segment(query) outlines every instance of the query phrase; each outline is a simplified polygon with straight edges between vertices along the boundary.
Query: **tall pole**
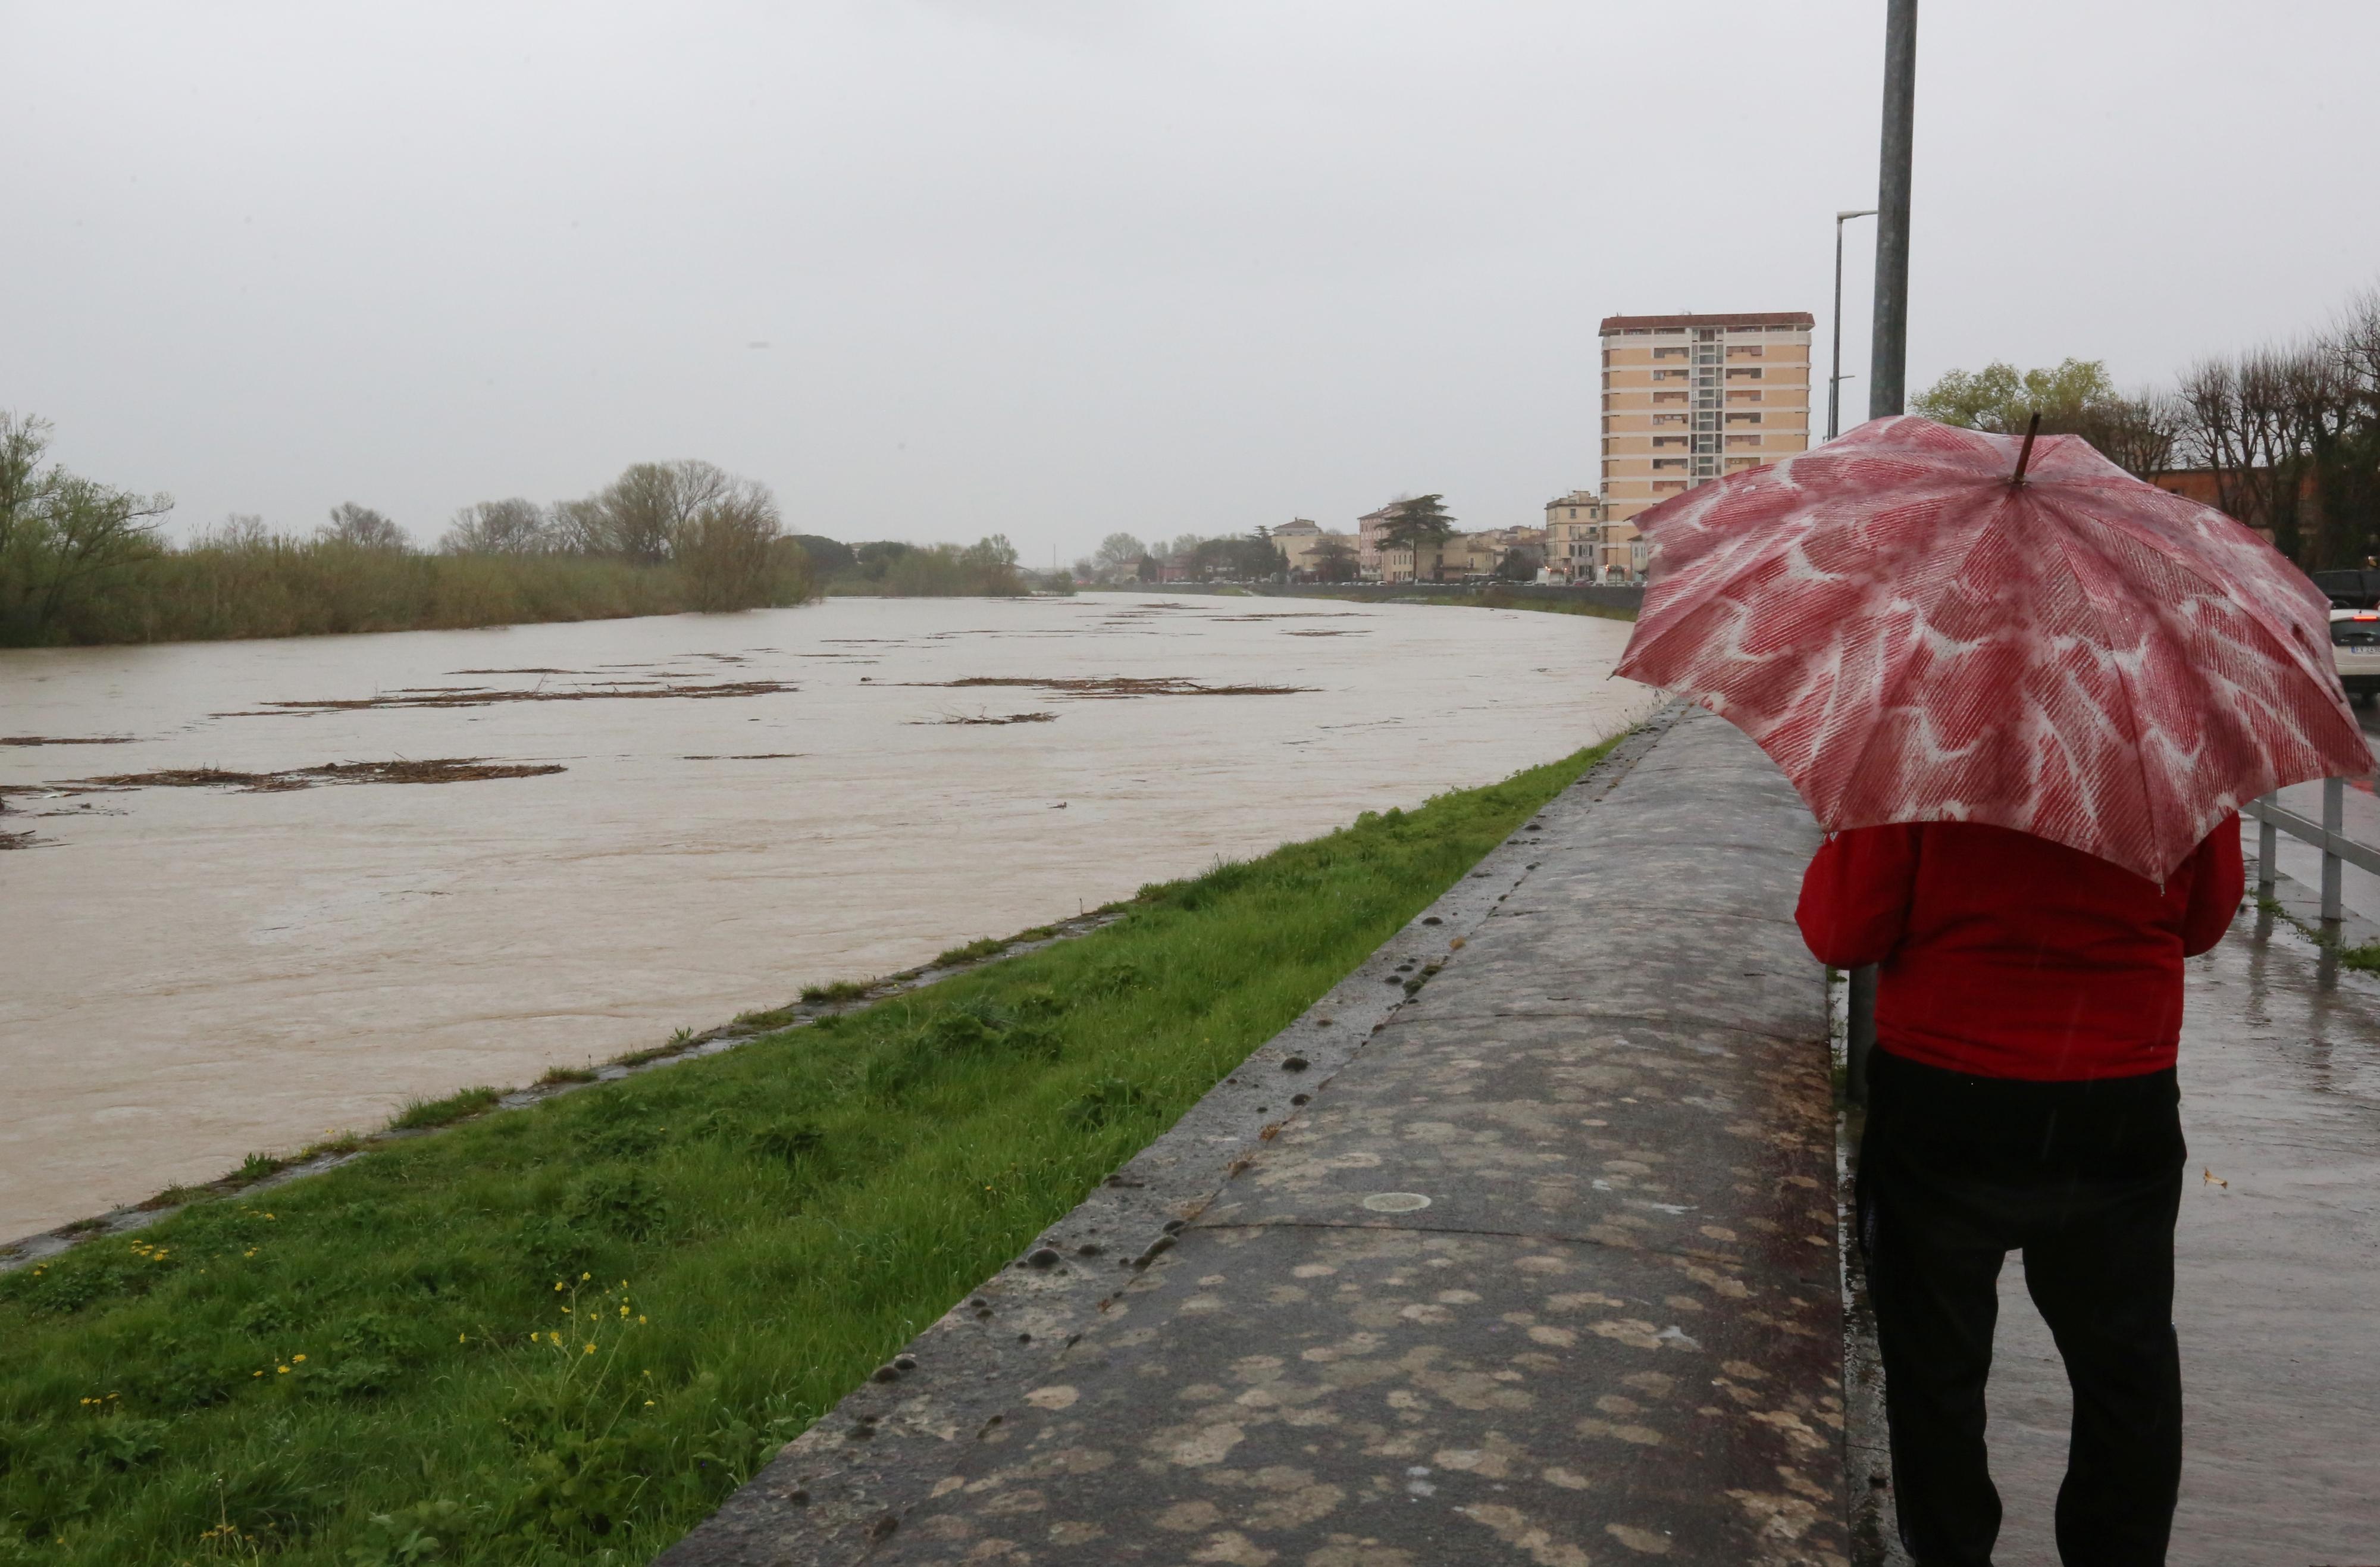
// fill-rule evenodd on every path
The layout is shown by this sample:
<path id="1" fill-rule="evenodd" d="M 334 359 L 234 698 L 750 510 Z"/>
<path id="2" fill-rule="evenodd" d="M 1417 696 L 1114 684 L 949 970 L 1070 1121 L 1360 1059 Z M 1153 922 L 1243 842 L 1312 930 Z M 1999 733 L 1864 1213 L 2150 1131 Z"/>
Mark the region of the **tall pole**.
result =
<path id="1" fill-rule="evenodd" d="M 1888 0 L 1874 314 L 1871 358 L 1869 418 L 1901 414 L 1905 407 L 1907 301 L 1917 0 Z"/>
<path id="2" fill-rule="evenodd" d="M 1839 211 L 1836 216 L 1836 246 L 1833 315 L 1832 363 L 1829 384 L 1829 399 L 1826 438 L 1832 441 L 1840 432 L 1840 384 L 1843 377 L 1840 370 L 1843 251 L 1843 223 L 1849 219 L 1875 214 L 1876 209 Z"/>
<path id="3" fill-rule="evenodd" d="M 1917 0 L 1888 0 L 1874 313 L 1871 352 L 1869 419 L 1899 415 L 1905 411 L 1907 299 Z M 1854 969 L 1850 976 L 1846 1021 L 1847 1093 L 1856 1102 L 1866 1100 L 1868 1062 L 1876 1042 L 1875 1011 L 1878 971 L 1872 966 Z"/>

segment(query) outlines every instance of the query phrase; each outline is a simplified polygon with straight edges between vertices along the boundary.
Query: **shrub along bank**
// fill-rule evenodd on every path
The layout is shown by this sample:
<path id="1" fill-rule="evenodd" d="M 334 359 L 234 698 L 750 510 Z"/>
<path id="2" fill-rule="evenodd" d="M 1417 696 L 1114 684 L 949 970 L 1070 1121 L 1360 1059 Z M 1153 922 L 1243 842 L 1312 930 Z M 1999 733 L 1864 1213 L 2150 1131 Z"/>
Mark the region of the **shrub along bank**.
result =
<path id="1" fill-rule="evenodd" d="M 1487 788 L 1450 794 L 1196 879 L 1145 888 L 1107 928 L 731 1051 L 477 1119 L 285 1186 L 191 1207 L 136 1235 L 98 1240 L 0 1280 L 0 1562 L 123 1563 L 265 1555 L 292 1563 L 645 1561 L 900 1346 L 1021 1248 L 1414 916 L 1600 754 L 1602 747 Z"/>

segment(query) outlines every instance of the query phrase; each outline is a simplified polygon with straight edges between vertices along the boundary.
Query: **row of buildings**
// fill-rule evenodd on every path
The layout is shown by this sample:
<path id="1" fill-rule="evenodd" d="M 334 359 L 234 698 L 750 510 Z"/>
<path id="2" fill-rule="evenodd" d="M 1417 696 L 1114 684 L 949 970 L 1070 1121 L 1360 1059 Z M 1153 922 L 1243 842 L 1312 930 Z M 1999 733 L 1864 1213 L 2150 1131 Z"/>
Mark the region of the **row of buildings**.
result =
<path id="1" fill-rule="evenodd" d="M 1332 533 L 1304 518 L 1270 530 L 1294 577 L 1329 578 L 1351 553 L 1359 579 L 1390 583 L 1457 579 L 1495 574 L 1517 549 L 1537 560 L 1539 579 L 1571 583 L 1641 583 L 1646 568 L 1645 545 L 1631 519 L 1654 504 L 1706 482 L 1804 450 L 1811 437 L 1813 317 L 1804 311 L 1607 317 L 1600 326 L 1600 491 L 1578 489 L 1547 502 L 1543 528 L 1515 527 L 1456 535 L 1436 551 L 1384 550 L 1378 541 L 1394 506 L 1363 516 L 1353 534 Z"/>

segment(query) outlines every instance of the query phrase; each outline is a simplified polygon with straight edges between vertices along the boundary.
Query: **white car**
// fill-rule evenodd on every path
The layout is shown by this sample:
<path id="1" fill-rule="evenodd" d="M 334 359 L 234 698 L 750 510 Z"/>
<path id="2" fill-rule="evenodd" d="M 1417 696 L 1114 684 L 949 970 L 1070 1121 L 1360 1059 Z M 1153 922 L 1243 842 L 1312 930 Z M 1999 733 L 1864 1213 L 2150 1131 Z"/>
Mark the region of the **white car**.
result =
<path id="1" fill-rule="evenodd" d="M 2330 631 L 2336 670 L 2350 702 L 2369 701 L 2380 689 L 2380 610 L 2360 609 L 2335 609 L 2330 612 Z"/>

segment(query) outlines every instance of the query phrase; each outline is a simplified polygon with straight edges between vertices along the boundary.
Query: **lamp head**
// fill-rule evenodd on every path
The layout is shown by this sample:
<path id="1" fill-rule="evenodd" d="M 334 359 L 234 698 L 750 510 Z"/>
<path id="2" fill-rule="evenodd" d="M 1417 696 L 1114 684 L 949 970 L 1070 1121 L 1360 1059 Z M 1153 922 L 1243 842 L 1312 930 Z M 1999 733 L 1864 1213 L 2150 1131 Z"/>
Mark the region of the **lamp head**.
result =
<path id="1" fill-rule="evenodd" d="M 1836 216 L 1838 223 L 1847 220 L 1863 216 L 1876 215 L 1876 210 L 1872 209 L 1839 211 Z"/>

